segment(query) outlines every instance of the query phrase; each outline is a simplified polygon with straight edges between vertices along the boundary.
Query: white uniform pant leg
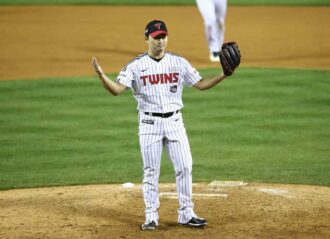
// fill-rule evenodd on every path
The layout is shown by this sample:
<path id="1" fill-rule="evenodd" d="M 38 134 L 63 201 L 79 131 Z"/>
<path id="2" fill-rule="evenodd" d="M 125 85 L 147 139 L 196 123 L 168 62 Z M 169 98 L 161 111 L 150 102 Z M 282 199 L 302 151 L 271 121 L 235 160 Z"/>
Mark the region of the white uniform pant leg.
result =
<path id="1" fill-rule="evenodd" d="M 191 218 L 196 216 L 193 209 L 194 205 L 192 201 L 192 157 L 189 143 L 187 135 L 182 121 L 181 112 L 169 119 L 165 129 L 166 135 L 165 147 L 169 157 L 173 164 L 175 170 L 176 180 L 176 185 L 179 199 L 178 220 L 179 223 L 187 223 Z"/>
<path id="2" fill-rule="evenodd" d="M 224 41 L 224 23 L 226 12 L 227 4 L 227 0 L 196 0 L 198 8 L 203 18 L 204 22 L 204 26 L 205 34 L 207 39 L 210 52 L 219 52 Z"/>
<path id="3" fill-rule="evenodd" d="M 217 21 L 219 25 L 219 42 L 220 48 L 224 42 L 225 28 L 225 20 L 227 9 L 227 0 L 214 0 L 215 2 L 215 9 L 216 13 Z"/>
<path id="4" fill-rule="evenodd" d="M 142 188 L 144 197 L 146 221 L 154 221 L 158 224 L 158 209 L 160 205 L 159 199 L 158 184 L 159 177 L 160 173 L 161 157 L 163 145 L 163 136 L 158 134 L 157 123 L 150 125 L 147 124 L 143 125 L 140 121 L 139 133 L 139 137 L 141 152 L 143 160 L 143 169 L 144 171 Z"/>

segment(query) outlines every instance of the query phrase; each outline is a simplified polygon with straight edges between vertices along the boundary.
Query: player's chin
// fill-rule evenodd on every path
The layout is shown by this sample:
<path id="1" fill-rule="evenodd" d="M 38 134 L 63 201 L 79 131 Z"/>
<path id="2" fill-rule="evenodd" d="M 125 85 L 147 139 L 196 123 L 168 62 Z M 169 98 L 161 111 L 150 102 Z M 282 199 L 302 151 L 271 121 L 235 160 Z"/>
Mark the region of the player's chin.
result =
<path id="1" fill-rule="evenodd" d="M 159 48 L 161 47 L 158 47 L 154 50 L 158 53 L 161 53 L 165 51 L 165 47 Z"/>

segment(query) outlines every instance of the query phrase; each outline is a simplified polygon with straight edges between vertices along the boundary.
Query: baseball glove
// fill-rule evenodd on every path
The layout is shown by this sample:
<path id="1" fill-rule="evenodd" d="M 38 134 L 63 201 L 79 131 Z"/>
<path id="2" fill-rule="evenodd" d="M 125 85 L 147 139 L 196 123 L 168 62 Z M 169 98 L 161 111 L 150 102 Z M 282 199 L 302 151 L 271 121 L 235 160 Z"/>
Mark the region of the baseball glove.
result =
<path id="1" fill-rule="evenodd" d="M 221 51 L 219 55 L 222 68 L 225 75 L 228 76 L 232 75 L 235 70 L 239 65 L 241 56 L 240 51 L 236 42 L 223 43 Z"/>

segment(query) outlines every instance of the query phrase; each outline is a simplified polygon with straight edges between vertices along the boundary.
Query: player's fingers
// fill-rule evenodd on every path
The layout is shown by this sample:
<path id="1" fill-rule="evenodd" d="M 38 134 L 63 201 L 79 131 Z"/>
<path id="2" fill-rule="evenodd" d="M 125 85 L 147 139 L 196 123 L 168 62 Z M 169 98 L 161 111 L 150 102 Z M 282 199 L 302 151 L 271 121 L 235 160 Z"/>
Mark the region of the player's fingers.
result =
<path id="1" fill-rule="evenodd" d="M 92 59 L 92 63 L 94 66 L 98 65 L 97 62 L 97 60 L 94 56 Z"/>
<path id="2" fill-rule="evenodd" d="M 100 72 L 100 66 L 99 66 L 95 57 L 94 56 L 92 61 L 95 71 Z"/>

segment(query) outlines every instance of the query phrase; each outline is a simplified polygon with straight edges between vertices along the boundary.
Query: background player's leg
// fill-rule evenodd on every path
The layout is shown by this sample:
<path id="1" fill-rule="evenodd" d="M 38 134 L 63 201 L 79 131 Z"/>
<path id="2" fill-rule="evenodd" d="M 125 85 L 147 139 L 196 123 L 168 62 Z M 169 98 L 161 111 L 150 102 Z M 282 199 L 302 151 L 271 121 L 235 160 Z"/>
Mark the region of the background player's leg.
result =
<path id="1" fill-rule="evenodd" d="M 219 38 L 220 32 L 219 25 L 217 21 L 217 18 L 215 8 L 213 1 L 207 0 L 197 0 L 197 5 L 202 16 L 204 21 L 204 28 L 206 36 L 208 43 L 210 53 L 217 52 L 221 51 L 220 50 L 220 45 Z"/>
<path id="2" fill-rule="evenodd" d="M 223 42 L 224 44 L 225 26 L 225 20 L 227 9 L 227 0 L 217 0 L 215 6 L 215 10 L 218 24 L 219 28 L 219 38 L 218 36 L 219 42 L 219 46 L 222 46 Z"/>

